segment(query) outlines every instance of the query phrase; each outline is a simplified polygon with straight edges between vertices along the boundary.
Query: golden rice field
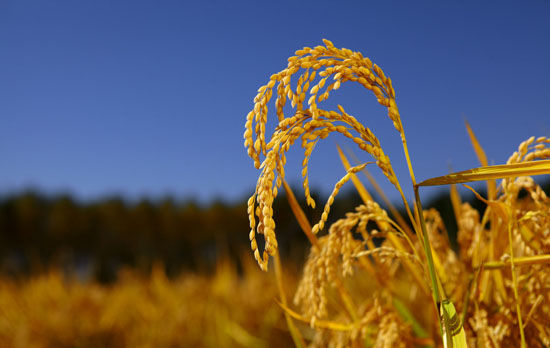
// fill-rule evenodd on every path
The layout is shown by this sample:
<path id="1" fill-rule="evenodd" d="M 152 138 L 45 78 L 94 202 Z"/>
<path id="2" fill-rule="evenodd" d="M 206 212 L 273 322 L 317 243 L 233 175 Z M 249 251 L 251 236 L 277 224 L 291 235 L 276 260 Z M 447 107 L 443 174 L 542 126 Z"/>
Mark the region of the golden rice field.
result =
<path id="1" fill-rule="evenodd" d="M 467 128 L 481 167 L 417 182 L 409 151 L 393 84 L 380 67 L 361 54 L 324 40 L 324 46 L 306 47 L 288 59 L 288 67 L 275 74 L 259 90 L 245 124 L 244 145 L 260 175 L 253 196 L 248 200 L 249 236 L 252 253 L 244 258 L 242 273 L 228 261 L 220 261 L 214 274 L 185 274 L 169 280 L 159 266 L 147 277 L 130 271 L 122 272 L 113 286 L 79 282 L 56 271 L 19 280 L 5 277 L 0 279 L 0 347 L 358 347 L 386 348 L 393 347 L 550 347 L 550 200 L 532 176 L 550 173 L 550 138 L 533 136 L 519 145 L 511 144 L 508 163 L 489 167 L 486 155 L 469 124 Z M 319 221 L 310 222 L 285 180 L 286 153 L 297 143 L 305 153 L 302 164 L 303 190 L 307 205 L 314 209 L 317 204 L 309 190 L 309 161 L 317 143 L 336 133 L 354 142 L 358 150 L 372 157 L 373 162 L 351 163 L 351 155 L 338 148 L 344 174 L 325 203 Z M 348 81 L 364 86 L 367 96 L 374 95 L 396 130 L 396 141 L 401 141 L 412 183 L 401 183 L 375 134 L 340 105 L 336 110 L 323 109 L 324 101 Z M 300 272 L 280 258 L 273 202 L 283 189 L 297 221 L 312 246 Z M 454 250 L 439 212 L 434 209 L 423 209 L 419 193 L 423 186 L 448 185 L 458 231 L 458 250 Z M 364 202 L 329 226 L 327 222 L 336 194 L 350 180 Z M 378 167 L 401 196 L 404 214 L 394 207 L 366 169 Z M 463 201 L 456 186 L 464 183 L 487 207 L 482 213 Z M 364 174 L 385 202 L 375 202 L 358 175 Z M 485 181 L 488 192 L 484 197 L 466 184 L 473 181 Z M 268 110 L 274 96 L 275 128 L 269 129 Z M 415 197 L 405 197 L 404 185 L 412 185 Z"/>
<path id="2" fill-rule="evenodd" d="M 235 267 L 227 261 L 222 261 L 213 275 L 184 274 L 175 279 L 168 279 L 160 267 L 155 267 L 149 277 L 141 276 L 131 272 L 122 272 L 117 282 L 111 286 L 82 282 L 64 277 L 62 273 L 56 270 L 21 281 L 6 278 L 0 279 L 0 346 L 18 348 L 103 347 L 281 347 L 292 345 L 281 309 L 274 300 L 277 295 L 277 289 L 271 278 L 249 263 L 245 265 L 243 274 L 238 274 Z M 290 276 L 284 280 L 290 284 L 295 282 Z"/>

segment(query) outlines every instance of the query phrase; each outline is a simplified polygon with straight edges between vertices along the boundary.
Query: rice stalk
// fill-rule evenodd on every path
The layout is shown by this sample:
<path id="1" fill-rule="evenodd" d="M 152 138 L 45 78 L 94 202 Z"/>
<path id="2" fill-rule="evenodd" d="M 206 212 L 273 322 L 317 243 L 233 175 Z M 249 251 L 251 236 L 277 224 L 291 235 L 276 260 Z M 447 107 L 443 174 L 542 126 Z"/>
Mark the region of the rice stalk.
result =
<path id="1" fill-rule="evenodd" d="M 358 52 L 336 47 L 326 39 L 324 46 L 306 47 L 290 57 L 286 68 L 271 76 L 268 83 L 259 89 L 245 123 L 244 144 L 249 155 L 260 172 L 255 191 L 248 203 L 251 248 L 261 269 L 266 270 L 271 256 L 278 262 L 278 249 L 272 204 L 282 185 L 300 226 L 312 244 L 294 299 L 295 309 L 281 299 L 280 305 L 288 316 L 308 324 L 314 329 L 313 336 L 302 336 L 308 346 L 342 346 L 405 347 L 429 340 L 453 347 L 528 345 L 537 347 L 550 346 L 550 310 L 540 298 L 550 301 L 550 272 L 544 268 L 550 248 L 550 201 L 540 187 L 527 175 L 550 174 L 550 140 L 544 137 L 527 139 L 504 165 L 488 166 L 487 157 L 470 126 L 465 125 L 482 167 L 430 179 L 417 183 L 391 79 L 375 64 Z M 367 163 L 352 166 L 339 147 L 339 155 L 346 172 L 338 182 L 324 205 L 319 221 L 312 227 L 285 181 L 286 152 L 296 143 L 303 147 L 302 182 L 306 203 L 314 209 L 317 205 L 309 190 L 309 163 L 317 143 L 332 134 L 339 134 L 349 139 L 370 156 L 400 196 L 412 229 L 394 213 L 394 220 L 374 201 L 356 175 Z M 388 157 L 373 132 L 340 106 L 335 110 L 325 110 L 322 103 L 346 82 L 357 82 L 375 96 L 400 136 L 415 196 L 414 210 L 410 207 Z M 459 254 L 453 251 L 444 225 L 437 210 L 423 210 L 419 187 L 451 184 L 451 201 L 457 222 Z M 325 229 L 334 199 L 344 184 L 351 179 L 364 203 Z M 488 181 L 488 198 L 473 193 L 488 206 L 483 215 L 461 200 L 455 184 L 481 180 Z M 274 95 L 277 124 L 272 132 L 267 129 L 269 104 Z M 258 244 L 257 236 L 264 236 L 263 251 Z M 291 115 L 286 115 L 287 103 L 291 105 Z M 529 193 L 526 198 L 519 198 L 520 191 Z M 503 178 L 497 190 L 495 182 Z"/>
<path id="2" fill-rule="evenodd" d="M 400 194 L 411 221 L 415 221 L 388 158 L 383 152 L 378 140 L 371 131 L 346 112 L 343 107 L 338 106 L 339 112 L 320 109 L 317 104 L 328 98 L 331 91 L 339 88 L 343 82 L 352 81 L 360 83 L 377 97 L 379 103 L 388 109 L 388 115 L 400 135 L 414 188 L 416 183 L 401 119 L 395 101 L 395 93 L 391 81 L 378 66 L 360 54 L 346 49 L 337 49 L 329 40 L 324 40 L 325 46 L 318 46 L 314 49 L 308 48 L 296 52 L 297 56 L 289 58 L 288 68 L 272 76 L 268 84 L 259 88 L 254 108 L 247 117 L 244 136 L 249 155 L 254 161 L 257 168 L 262 170 L 255 193 L 249 201 L 248 208 L 251 223 L 250 240 L 255 257 L 262 269 L 267 269 L 269 256 L 276 256 L 277 250 L 272 204 L 284 176 L 285 153 L 294 142 L 300 139 L 305 152 L 302 171 L 305 194 L 308 204 L 314 207 L 315 203 L 309 194 L 307 169 L 310 156 L 317 141 L 327 137 L 330 133 L 337 132 L 351 139 L 363 150 L 373 156 L 378 166 Z M 423 214 L 419 214 L 422 238 L 435 304 L 439 303 L 440 299 L 437 280 L 427 233 L 423 221 Z M 364 168 L 365 164 L 350 168 L 347 174 L 337 183 L 325 206 L 321 219 L 310 231 L 314 234 L 323 229 L 332 203 L 341 186 L 355 173 Z M 278 83 L 276 107 L 279 124 L 268 143 L 265 134 L 267 119 L 268 103 L 272 95 L 272 90 Z M 314 78 L 309 73 L 310 68 L 314 70 L 325 69 L 319 72 L 320 80 L 309 91 L 308 107 L 304 106 L 305 92 Z M 283 107 L 288 97 L 291 101 L 292 107 L 297 110 L 293 117 L 284 118 Z M 307 71 L 300 76 L 295 91 L 291 86 L 291 77 L 301 68 Z M 265 238 L 265 250 L 260 254 L 256 240 L 256 234 L 263 234 Z M 322 94 L 318 96 L 327 82 L 327 78 L 332 75 L 335 82 L 328 85 Z M 323 314 L 323 305 L 315 312 Z M 417 199 L 417 209 L 422 209 L 419 199 Z M 255 216 L 260 220 L 256 226 Z M 356 132 L 359 136 L 353 135 L 350 131 Z M 265 155 L 264 161 L 259 159 Z"/>

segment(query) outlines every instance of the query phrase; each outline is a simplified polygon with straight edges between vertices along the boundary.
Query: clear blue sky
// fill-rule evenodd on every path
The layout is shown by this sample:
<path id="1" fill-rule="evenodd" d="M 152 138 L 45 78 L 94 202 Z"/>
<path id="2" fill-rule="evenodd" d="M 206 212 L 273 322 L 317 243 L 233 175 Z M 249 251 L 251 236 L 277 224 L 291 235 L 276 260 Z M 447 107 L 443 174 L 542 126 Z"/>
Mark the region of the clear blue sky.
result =
<path id="1" fill-rule="evenodd" d="M 68 191 L 85 200 L 115 193 L 131 198 L 171 194 L 182 197 L 191 195 L 205 202 L 217 197 L 235 200 L 251 193 L 258 175 L 242 144 L 243 125 L 257 88 L 272 74 L 286 67 L 286 58 L 301 47 L 321 44 L 322 37 L 332 40 L 336 46 L 358 50 L 378 64 L 392 77 L 418 180 L 447 173 L 450 164 L 456 171 L 478 166 L 462 122 L 467 117 L 494 164 L 504 163 L 520 142 L 532 135 L 550 135 L 550 0 L 516 1 L 104 1 L 46 1 L 2 0 L 0 4 L 0 194 L 34 187 L 50 193 Z M 363 120 L 380 139 L 406 187 L 408 178 L 398 137 L 381 108 L 376 106 L 371 95 L 345 85 L 337 96 L 348 112 Z M 333 144 L 341 138 L 331 137 L 314 154 L 311 164 L 311 184 L 328 192 L 343 173 Z M 300 172 L 291 163 L 288 174 L 290 182 L 298 182 Z M 298 162 L 301 150 L 288 161 Z"/>

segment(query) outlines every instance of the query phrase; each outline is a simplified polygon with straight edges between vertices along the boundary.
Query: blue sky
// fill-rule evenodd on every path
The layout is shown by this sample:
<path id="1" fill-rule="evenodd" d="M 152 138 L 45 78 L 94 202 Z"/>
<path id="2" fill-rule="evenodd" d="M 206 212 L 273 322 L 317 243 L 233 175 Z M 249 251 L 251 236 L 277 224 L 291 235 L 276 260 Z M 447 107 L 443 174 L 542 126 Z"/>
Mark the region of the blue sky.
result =
<path id="1" fill-rule="evenodd" d="M 302 47 L 320 45 L 322 37 L 332 40 L 336 46 L 360 51 L 382 67 L 393 81 L 418 180 L 445 174 L 451 165 L 456 171 L 478 166 L 462 121 L 467 117 L 493 164 L 504 163 L 520 142 L 532 135 L 550 135 L 550 39 L 550 1 L 309 1 L 54 1 L 3 0 L 0 9 L 0 194 L 32 187 L 51 193 L 70 192 L 85 200 L 118 193 L 130 198 L 170 194 L 208 201 L 214 198 L 239 199 L 251 193 L 258 174 L 242 145 L 243 122 L 258 88 L 270 75 L 286 67 L 286 58 Z M 372 95 L 356 88 L 344 86 L 334 98 L 375 132 L 406 188 L 409 181 L 398 137 Z M 334 136 L 318 147 L 311 160 L 311 185 L 327 193 L 343 174 L 334 145 L 343 140 Z M 301 151 L 295 150 L 289 160 L 288 180 L 297 184 Z M 388 185 L 389 197 L 397 197 Z"/>

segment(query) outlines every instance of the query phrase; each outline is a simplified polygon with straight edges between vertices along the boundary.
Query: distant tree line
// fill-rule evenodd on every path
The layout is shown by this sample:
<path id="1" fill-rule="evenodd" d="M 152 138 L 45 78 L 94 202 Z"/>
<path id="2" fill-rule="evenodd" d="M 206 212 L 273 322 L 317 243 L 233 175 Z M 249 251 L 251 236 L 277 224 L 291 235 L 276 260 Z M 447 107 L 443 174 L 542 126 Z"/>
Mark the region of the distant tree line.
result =
<path id="1" fill-rule="evenodd" d="M 56 266 L 79 272 L 104 281 L 111 281 L 121 267 L 131 267 L 146 271 L 156 262 L 163 262 L 169 274 L 175 274 L 183 270 L 211 270 L 219 257 L 229 257 L 238 262 L 245 252 L 249 252 L 248 234 L 249 230 L 246 202 L 230 203 L 215 201 L 204 206 L 191 200 L 178 201 L 172 198 L 156 200 L 143 199 L 137 202 L 130 202 L 118 197 L 114 197 L 95 202 L 79 202 L 68 195 L 48 196 L 35 192 L 25 192 L 0 198 L 0 271 L 18 275 L 42 271 L 49 267 Z M 283 253 L 295 259 L 304 258 L 306 240 L 294 219 L 285 198 L 276 201 L 278 233 Z"/>
<path id="2" fill-rule="evenodd" d="M 234 203 L 216 201 L 204 206 L 190 200 L 178 201 L 172 198 L 153 200 L 144 199 L 137 202 L 129 202 L 116 197 L 94 202 L 79 202 L 67 195 L 49 197 L 36 192 L 25 192 L 0 198 L 0 270 L 5 273 L 19 275 L 42 271 L 53 266 L 64 268 L 71 272 L 105 281 L 112 281 L 120 267 L 132 267 L 147 272 L 154 262 L 163 262 L 169 275 L 174 275 L 183 270 L 207 271 L 214 267 L 219 257 L 230 257 L 237 263 L 244 254 L 250 254 L 248 237 L 249 227 L 245 201 Z M 302 262 L 308 250 L 308 242 L 295 220 L 285 197 L 282 193 L 275 203 L 277 235 L 282 255 L 285 259 Z M 443 192 L 425 206 L 435 207 L 441 214 L 453 241 L 456 231 L 456 224 L 447 191 Z M 341 217 L 362 202 L 353 189 L 341 193 L 335 201 L 330 214 L 329 223 Z M 319 220 L 322 209 L 310 210 L 302 199 L 301 204 L 312 222 Z M 321 206 L 327 197 L 314 196 Z M 484 205 L 474 200 L 473 205 L 482 210 Z"/>

